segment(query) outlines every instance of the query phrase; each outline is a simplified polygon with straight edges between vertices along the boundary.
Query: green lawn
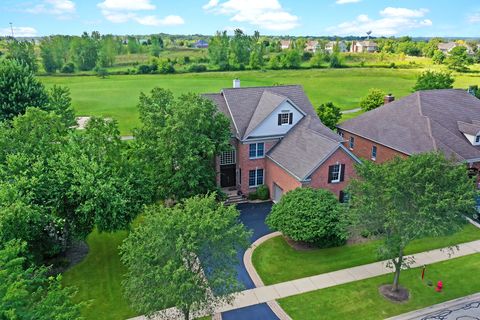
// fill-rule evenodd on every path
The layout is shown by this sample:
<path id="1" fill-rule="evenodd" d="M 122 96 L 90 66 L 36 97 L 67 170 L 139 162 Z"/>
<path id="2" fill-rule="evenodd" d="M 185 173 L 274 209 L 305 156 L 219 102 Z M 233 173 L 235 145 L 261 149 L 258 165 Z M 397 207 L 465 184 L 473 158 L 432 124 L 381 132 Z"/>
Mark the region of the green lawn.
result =
<path id="1" fill-rule="evenodd" d="M 345 110 L 358 107 L 360 98 L 365 96 L 370 88 L 376 87 L 392 93 L 398 98 L 408 95 L 415 81 L 416 76 L 422 69 L 351 68 L 346 69 L 333 69 L 274 71 L 215 72 L 167 75 L 135 75 L 113 76 L 103 79 L 94 76 L 50 77 L 40 77 L 47 87 L 54 85 L 62 85 L 70 88 L 74 107 L 78 115 L 93 115 L 111 117 L 118 120 L 122 134 L 128 134 L 138 123 L 137 103 L 140 92 L 147 92 L 156 86 L 170 89 L 176 94 L 188 92 L 219 92 L 222 88 L 231 87 L 233 78 L 239 77 L 242 81 L 242 86 L 254 86 L 280 84 L 301 84 L 314 105 L 326 102 L 332 101 Z M 464 88 L 471 84 L 480 84 L 480 75 L 475 73 L 457 75 L 456 86 Z"/>
<path id="2" fill-rule="evenodd" d="M 361 244 L 343 246 L 334 248 L 320 249 L 308 251 L 297 251 L 287 244 L 283 237 L 276 237 L 267 241 L 255 249 L 252 259 L 254 266 L 265 284 L 267 285 L 315 275 L 378 261 L 377 254 L 377 249 L 381 241 L 373 241 Z M 468 224 L 462 231 L 452 236 L 435 238 L 427 238 L 420 240 L 413 241 L 406 249 L 406 254 L 412 254 L 480 239 L 480 230 L 472 225 Z"/>
<path id="3" fill-rule="evenodd" d="M 378 286 L 392 282 L 392 274 L 346 284 L 278 300 L 281 306 L 294 320 L 299 319 L 303 320 L 316 319 L 334 319 L 338 320 L 345 319 L 382 319 L 418 309 L 478 292 L 480 285 L 480 278 L 478 274 L 480 267 L 480 254 L 475 254 L 427 266 L 426 280 L 437 281 L 442 280 L 444 285 L 444 291 L 440 293 L 435 292 L 433 287 L 427 286 L 421 279 L 421 269 L 411 269 L 402 272 L 400 281 L 402 285 L 410 290 L 411 297 L 409 301 L 401 304 L 390 302 L 378 294 Z"/>
<path id="4" fill-rule="evenodd" d="M 91 305 L 83 310 L 83 316 L 88 320 L 110 320 L 125 319 L 137 315 L 128 306 L 128 302 L 123 298 L 122 293 L 121 281 L 125 270 L 119 259 L 118 247 L 127 235 L 126 231 L 111 233 L 99 233 L 96 230 L 89 235 L 87 240 L 90 250 L 86 258 L 82 262 L 66 272 L 63 276 L 63 283 L 67 286 L 75 286 L 79 289 L 76 299 L 83 301 L 89 300 Z"/>

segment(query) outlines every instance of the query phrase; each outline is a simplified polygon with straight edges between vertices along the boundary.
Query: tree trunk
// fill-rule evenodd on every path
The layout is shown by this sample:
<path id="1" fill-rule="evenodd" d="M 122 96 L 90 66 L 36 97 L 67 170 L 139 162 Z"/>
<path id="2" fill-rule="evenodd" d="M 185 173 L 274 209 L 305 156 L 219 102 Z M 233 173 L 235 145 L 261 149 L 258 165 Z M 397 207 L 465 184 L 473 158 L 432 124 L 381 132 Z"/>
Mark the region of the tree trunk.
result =
<path id="1" fill-rule="evenodd" d="M 395 272 L 394 279 L 392 287 L 392 291 L 396 292 L 397 290 L 398 292 L 399 285 L 399 281 L 400 275 L 403 259 L 403 249 L 401 249 L 396 262 L 394 259 Z"/>
<path id="2" fill-rule="evenodd" d="M 184 315 L 184 319 L 187 320 L 191 319 L 190 318 L 190 308 L 186 308 L 182 310 Z"/>

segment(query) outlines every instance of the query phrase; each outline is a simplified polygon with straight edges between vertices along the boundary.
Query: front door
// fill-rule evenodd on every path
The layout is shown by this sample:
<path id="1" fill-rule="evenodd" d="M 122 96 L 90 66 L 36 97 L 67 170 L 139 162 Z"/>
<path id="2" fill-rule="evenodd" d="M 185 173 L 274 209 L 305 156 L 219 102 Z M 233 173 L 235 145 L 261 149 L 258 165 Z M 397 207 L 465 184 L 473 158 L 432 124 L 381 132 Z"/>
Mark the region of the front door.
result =
<path id="1" fill-rule="evenodd" d="M 230 165 L 221 165 L 220 168 L 220 183 L 221 187 L 232 187 L 236 186 L 236 167 L 235 163 Z"/>

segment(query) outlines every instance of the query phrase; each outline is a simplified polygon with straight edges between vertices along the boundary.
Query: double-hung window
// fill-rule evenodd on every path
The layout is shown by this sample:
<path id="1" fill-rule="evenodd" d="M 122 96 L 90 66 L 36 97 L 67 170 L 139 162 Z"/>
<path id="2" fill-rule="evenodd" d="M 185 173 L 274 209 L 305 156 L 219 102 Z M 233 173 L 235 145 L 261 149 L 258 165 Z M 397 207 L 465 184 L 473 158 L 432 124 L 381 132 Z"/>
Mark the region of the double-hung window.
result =
<path id="1" fill-rule="evenodd" d="M 476 140 L 476 143 L 480 143 L 480 135 L 477 135 L 476 138 L 475 142 Z"/>
<path id="2" fill-rule="evenodd" d="M 351 138 L 350 136 L 349 144 L 349 148 L 352 149 L 353 149 L 355 144 L 355 140 L 353 136 Z"/>
<path id="3" fill-rule="evenodd" d="M 264 148 L 264 144 L 263 142 L 261 143 L 253 143 L 249 145 L 249 157 L 250 159 L 263 158 L 264 156 L 265 151 Z"/>
<path id="4" fill-rule="evenodd" d="M 278 124 L 279 126 L 284 125 L 291 125 L 293 122 L 293 113 L 286 111 L 282 111 L 282 112 L 278 114 Z"/>
<path id="5" fill-rule="evenodd" d="M 328 183 L 336 183 L 344 181 L 345 165 L 343 164 L 334 164 L 336 165 L 329 166 L 328 181 Z"/>
<path id="6" fill-rule="evenodd" d="M 253 170 L 250 170 L 249 173 L 249 187 L 256 187 L 264 184 L 264 170 L 262 169 L 257 169 Z"/>
<path id="7" fill-rule="evenodd" d="M 376 146 L 372 146 L 371 154 L 371 158 L 372 160 L 376 160 L 377 154 L 377 148 Z"/>

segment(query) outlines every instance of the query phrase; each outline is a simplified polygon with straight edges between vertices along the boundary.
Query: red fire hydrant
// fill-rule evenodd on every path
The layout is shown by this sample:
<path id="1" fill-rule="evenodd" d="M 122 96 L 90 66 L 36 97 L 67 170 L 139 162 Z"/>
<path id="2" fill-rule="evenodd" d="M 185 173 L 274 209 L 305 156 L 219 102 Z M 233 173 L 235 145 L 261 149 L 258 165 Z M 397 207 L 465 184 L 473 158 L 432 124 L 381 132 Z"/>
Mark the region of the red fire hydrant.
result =
<path id="1" fill-rule="evenodd" d="M 443 288 L 443 284 L 442 281 L 438 281 L 437 285 L 435 289 L 437 292 L 441 292 Z"/>

